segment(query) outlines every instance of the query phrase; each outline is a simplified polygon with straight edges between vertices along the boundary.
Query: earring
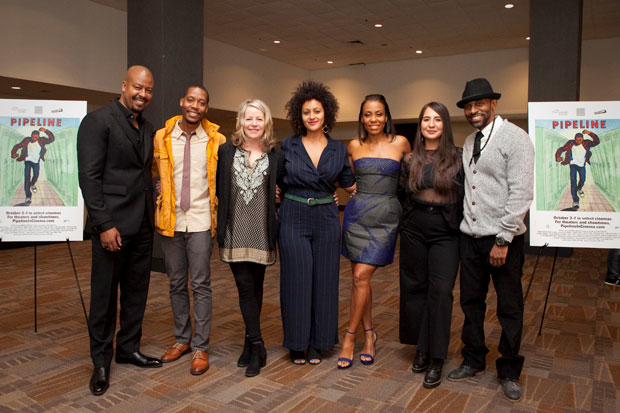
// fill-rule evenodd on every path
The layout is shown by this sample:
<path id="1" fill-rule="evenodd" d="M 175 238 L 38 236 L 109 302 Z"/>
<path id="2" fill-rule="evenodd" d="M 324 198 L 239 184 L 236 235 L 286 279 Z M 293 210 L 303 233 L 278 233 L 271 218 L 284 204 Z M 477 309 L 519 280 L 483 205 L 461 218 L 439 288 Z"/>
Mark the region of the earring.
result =
<path id="1" fill-rule="evenodd" d="M 322 128 L 323 131 L 326 135 L 329 131 L 329 127 L 328 129 L 327 125 L 324 125 Z"/>

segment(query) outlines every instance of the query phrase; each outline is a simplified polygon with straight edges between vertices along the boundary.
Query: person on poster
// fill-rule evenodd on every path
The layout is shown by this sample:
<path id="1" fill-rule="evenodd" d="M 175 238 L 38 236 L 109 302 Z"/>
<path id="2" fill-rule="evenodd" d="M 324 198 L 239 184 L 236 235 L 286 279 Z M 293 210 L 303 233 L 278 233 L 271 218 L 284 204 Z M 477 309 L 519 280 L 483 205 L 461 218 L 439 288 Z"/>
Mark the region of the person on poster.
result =
<path id="1" fill-rule="evenodd" d="M 209 94 L 203 85 L 190 85 L 180 100 L 181 114 L 167 120 L 164 127 L 156 132 L 154 142 L 153 178 L 160 180 L 158 186 L 160 190 L 155 217 L 156 230 L 160 237 L 170 288 L 170 297 L 176 343 L 161 357 L 164 363 L 175 361 L 191 350 L 193 354 L 190 371 L 193 376 L 205 373 L 209 368 L 208 348 L 211 328 L 212 300 L 210 261 L 217 220 L 216 176 L 218 147 L 225 142 L 225 137 L 218 132 L 219 126 L 204 118 L 208 110 Z M 190 278 L 193 299 L 194 331 L 192 335 L 188 278 Z"/>
<path id="2" fill-rule="evenodd" d="M 576 133 L 574 139 L 568 140 L 562 147 L 558 148 L 555 154 L 555 159 L 563 165 L 569 164 L 570 171 L 571 194 L 573 201 L 573 210 L 579 210 L 579 200 L 584 197 L 583 187 L 586 180 L 586 163 L 590 164 L 590 159 L 592 155 L 591 148 L 598 145 L 600 142 L 598 136 L 592 132 L 584 129 L 582 133 Z M 593 140 L 584 139 L 585 134 L 589 135 Z M 563 152 L 565 152 L 564 158 L 561 157 Z M 577 183 L 577 175 L 579 175 L 579 180 Z"/>
<path id="3" fill-rule="evenodd" d="M 39 176 L 40 168 L 40 161 L 44 161 L 44 156 L 47 150 L 45 146 L 55 141 L 54 134 L 49 130 L 41 126 L 38 130 L 32 131 L 31 136 L 24 139 L 13 147 L 11 153 L 11 157 L 17 161 L 24 161 L 25 171 L 24 183 L 25 201 L 23 205 L 29 206 L 31 203 L 32 194 L 37 192 L 36 184 Z M 40 136 L 40 132 L 44 132 L 47 136 L 47 138 Z M 21 152 L 18 156 L 18 152 L 21 148 Z"/>
<path id="4" fill-rule="evenodd" d="M 460 304 L 465 317 L 461 336 L 464 346 L 462 350 L 463 362 L 458 368 L 449 373 L 448 381 L 460 381 L 483 372 L 486 365 L 486 355 L 489 350 L 485 344 L 484 323 L 486 311 L 486 299 L 491 278 L 497 295 L 497 316 L 502 327 L 502 332 L 498 348 L 501 355 L 496 362 L 497 375 L 501 381 L 504 395 L 511 401 L 521 400 L 522 394 L 519 379 L 525 358 L 519 354 L 523 325 L 523 312 L 524 306 L 521 279 L 524 260 L 524 234 L 526 230 L 524 219 L 533 199 L 535 158 L 533 145 L 527 133 L 510 122 L 495 115 L 495 109 L 501 94 L 495 92 L 487 79 L 479 78 L 467 82 L 458 107 L 464 109 L 464 114 L 469 123 L 478 131 L 467 136 L 463 149 L 463 165 L 465 176 L 464 216 L 461 223 L 460 252 L 461 263 L 460 282 Z"/>
<path id="5" fill-rule="evenodd" d="M 142 115 L 152 98 L 154 80 L 151 71 L 143 66 L 131 66 L 122 82 L 120 98 L 97 110 L 86 115 L 79 127 L 77 141 L 79 183 L 88 215 L 85 229 L 92 234 L 91 292 L 89 324 L 90 352 L 94 367 L 89 387 L 93 395 L 103 395 L 108 388 L 116 321 L 118 292 L 120 284 L 120 328 L 116 337 L 116 363 L 127 363 L 144 368 L 162 367 L 161 360 L 141 354 L 139 347 L 149 284 L 154 222 L 154 191 L 151 175 L 153 152 L 153 126 Z"/>

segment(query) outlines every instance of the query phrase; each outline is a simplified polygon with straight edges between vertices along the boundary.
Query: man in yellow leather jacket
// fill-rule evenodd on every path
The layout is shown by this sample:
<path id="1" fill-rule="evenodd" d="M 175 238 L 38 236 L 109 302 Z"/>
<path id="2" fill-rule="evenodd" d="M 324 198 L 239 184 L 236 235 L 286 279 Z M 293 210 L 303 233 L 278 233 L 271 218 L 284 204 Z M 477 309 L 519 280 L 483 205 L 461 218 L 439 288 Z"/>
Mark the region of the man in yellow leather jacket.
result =
<path id="1" fill-rule="evenodd" d="M 209 94 L 202 85 L 188 86 L 184 96 L 180 100 L 181 114 L 166 121 L 164 128 L 157 131 L 154 138 L 153 178 L 158 179 L 159 192 L 155 214 L 155 226 L 163 247 L 166 270 L 170 280 L 170 293 L 176 342 L 162 357 L 162 362 L 173 362 L 188 352 L 193 351 L 190 373 L 196 375 L 202 374 L 209 369 L 208 350 L 212 310 L 212 303 L 209 264 L 217 220 L 217 202 L 215 187 L 218 146 L 225 142 L 225 137 L 218 132 L 219 126 L 204 118 L 208 109 Z M 194 312 L 194 333 L 192 337 L 188 286 L 188 280 L 190 273 Z"/>

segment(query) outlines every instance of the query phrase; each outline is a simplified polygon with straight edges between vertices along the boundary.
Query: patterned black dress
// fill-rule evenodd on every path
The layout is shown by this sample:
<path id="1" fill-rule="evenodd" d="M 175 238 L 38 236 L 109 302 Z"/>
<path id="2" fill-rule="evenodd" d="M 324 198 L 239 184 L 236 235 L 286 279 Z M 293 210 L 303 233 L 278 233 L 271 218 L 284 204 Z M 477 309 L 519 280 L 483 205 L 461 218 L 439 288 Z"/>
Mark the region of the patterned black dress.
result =
<path id="1" fill-rule="evenodd" d="M 354 168 L 357 181 L 357 192 L 347 203 L 344 214 L 342 255 L 355 262 L 378 266 L 384 266 L 390 264 L 393 260 L 399 222 L 401 214 L 401 206 L 397 198 L 397 192 L 400 167 L 400 162 L 391 159 L 366 157 L 354 161 Z"/>

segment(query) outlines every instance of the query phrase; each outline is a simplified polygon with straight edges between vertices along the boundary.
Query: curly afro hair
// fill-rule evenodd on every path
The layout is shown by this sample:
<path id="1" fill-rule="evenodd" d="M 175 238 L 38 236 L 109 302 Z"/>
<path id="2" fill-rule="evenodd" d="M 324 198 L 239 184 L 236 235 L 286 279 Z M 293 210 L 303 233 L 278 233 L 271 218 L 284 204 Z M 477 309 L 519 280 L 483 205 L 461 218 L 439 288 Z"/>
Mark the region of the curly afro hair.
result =
<path id="1" fill-rule="evenodd" d="M 285 108 L 287 112 L 287 116 L 296 135 L 304 136 L 307 132 L 302 119 L 302 107 L 305 102 L 315 99 L 321 103 L 323 107 L 325 115 L 324 120 L 324 126 L 328 131 L 332 129 L 336 120 L 337 115 L 339 108 L 338 102 L 327 86 L 320 82 L 314 81 L 304 81 L 296 88 L 290 100 L 286 103 Z"/>

